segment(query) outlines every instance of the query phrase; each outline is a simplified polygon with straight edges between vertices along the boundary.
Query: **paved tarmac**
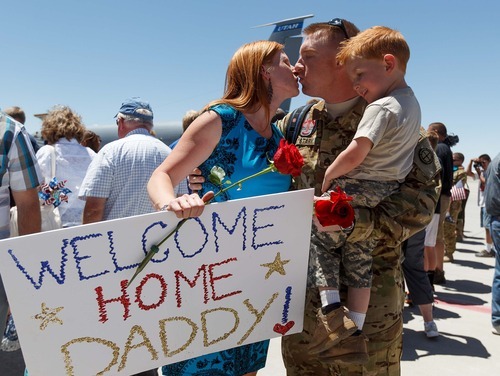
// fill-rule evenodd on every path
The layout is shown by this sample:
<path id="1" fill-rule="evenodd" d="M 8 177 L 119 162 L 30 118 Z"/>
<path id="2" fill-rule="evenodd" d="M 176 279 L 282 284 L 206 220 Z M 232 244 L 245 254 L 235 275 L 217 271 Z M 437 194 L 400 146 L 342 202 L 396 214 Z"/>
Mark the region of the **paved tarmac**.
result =
<path id="1" fill-rule="evenodd" d="M 423 332 L 423 321 L 416 307 L 406 307 L 404 313 L 403 355 L 401 365 L 403 376 L 414 376 L 425 374 L 429 376 L 482 375 L 489 376 L 500 375 L 500 336 L 491 333 L 491 287 L 495 258 L 477 258 L 474 254 L 484 249 L 484 229 L 480 228 L 479 211 L 477 204 L 477 183 L 469 179 L 471 193 L 466 208 L 465 237 L 463 242 L 458 243 L 454 263 L 445 263 L 445 268 L 447 283 L 442 286 L 436 286 L 436 300 L 434 308 L 434 316 L 441 336 L 434 339 L 428 339 Z M 286 375 L 280 351 L 280 339 L 275 337 L 272 341 L 266 367 L 259 372 L 257 376 L 281 376 Z M 0 351 L 0 376 L 23 376 L 24 365 L 21 351 L 8 353 Z"/>
<path id="2" fill-rule="evenodd" d="M 484 228 L 480 227 L 480 212 L 477 203 L 477 183 L 469 178 L 471 193 L 466 206 L 465 237 L 463 242 L 458 243 L 454 263 L 445 263 L 446 284 L 442 286 L 435 285 L 436 297 L 433 313 L 440 335 L 437 339 L 428 339 L 423 332 L 423 321 L 417 307 L 405 307 L 404 314 L 403 352 L 401 364 L 401 375 L 406 376 L 443 376 L 472 375 L 491 376 L 500 375 L 500 336 L 491 333 L 491 287 L 495 262 L 494 258 L 475 258 L 475 253 L 484 249 Z M 259 372 L 257 376 L 281 376 L 286 375 L 280 353 L 280 338 L 272 340 L 267 366 Z"/>

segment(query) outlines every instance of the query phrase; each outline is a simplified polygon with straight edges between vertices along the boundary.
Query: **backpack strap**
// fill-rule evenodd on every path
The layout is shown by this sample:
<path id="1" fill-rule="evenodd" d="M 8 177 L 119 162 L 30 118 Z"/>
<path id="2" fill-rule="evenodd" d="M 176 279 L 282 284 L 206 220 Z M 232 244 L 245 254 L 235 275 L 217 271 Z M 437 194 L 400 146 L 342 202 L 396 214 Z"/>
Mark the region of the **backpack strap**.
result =
<path id="1" fill-rule="evenodd" d="M 286 132 L 285 139 L 290 143 L 295 144 L 299 134 L 299 131 L 306 116 L 313 104 L 306 104 L 295 109 L 288 118 L 286 126 Z"/>

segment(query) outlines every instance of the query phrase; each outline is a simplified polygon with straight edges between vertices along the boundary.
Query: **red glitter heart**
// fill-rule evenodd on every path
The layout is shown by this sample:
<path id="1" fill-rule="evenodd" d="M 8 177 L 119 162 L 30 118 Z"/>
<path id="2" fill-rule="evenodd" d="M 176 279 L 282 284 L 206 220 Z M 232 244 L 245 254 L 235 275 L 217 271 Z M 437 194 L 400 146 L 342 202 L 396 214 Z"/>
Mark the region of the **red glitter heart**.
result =
<path id="1" fill-rule="evenodd" d="M 294 325 L 294 321 L 290 321 L 283 325 L 279 323 L 276 323 L 273 328 L 273 331 L 282 335 L 285 335 Z"/>

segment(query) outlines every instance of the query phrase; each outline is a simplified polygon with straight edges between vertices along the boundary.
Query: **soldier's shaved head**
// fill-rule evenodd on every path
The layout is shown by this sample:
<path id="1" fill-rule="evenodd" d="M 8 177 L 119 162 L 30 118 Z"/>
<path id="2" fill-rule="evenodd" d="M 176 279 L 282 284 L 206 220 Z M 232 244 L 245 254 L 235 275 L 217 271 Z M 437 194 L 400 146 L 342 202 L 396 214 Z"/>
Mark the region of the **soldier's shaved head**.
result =
<path id="1" fill-rule="evenodd" d="M 428 127 L 428 131 L 435 131 L 438 135 L 441 141 L 443 140 L 448 136 L 446 127 L 443 123 L 439 122 L 433 122 L 435 123 L 431 123 Z"/>

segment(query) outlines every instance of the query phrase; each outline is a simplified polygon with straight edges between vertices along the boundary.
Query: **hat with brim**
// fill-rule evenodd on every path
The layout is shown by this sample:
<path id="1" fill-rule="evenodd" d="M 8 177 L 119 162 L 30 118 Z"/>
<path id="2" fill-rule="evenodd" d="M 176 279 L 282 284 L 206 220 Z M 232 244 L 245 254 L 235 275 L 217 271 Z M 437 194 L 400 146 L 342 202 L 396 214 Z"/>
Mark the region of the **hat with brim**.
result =
<path id="1" fill-rule="evenodd" d="M 148 102 L 142 100 L 138 97 L 132 97 L 123 102 L 118 112 L 115 117 L 120 113 L 126 115 L 128 115 L 148 121 L 153 121 L 153 112 Z"/>

